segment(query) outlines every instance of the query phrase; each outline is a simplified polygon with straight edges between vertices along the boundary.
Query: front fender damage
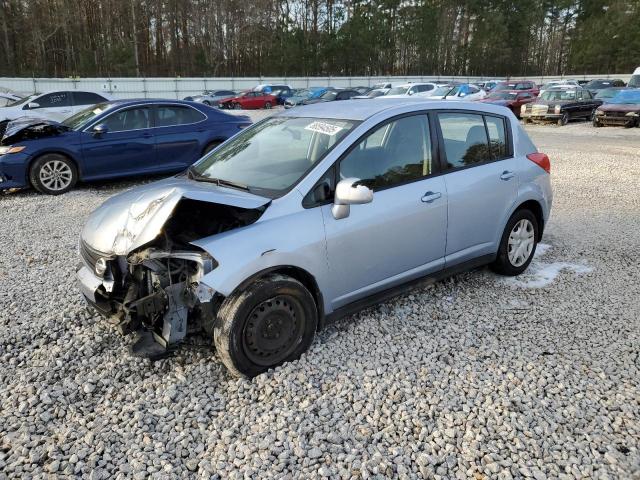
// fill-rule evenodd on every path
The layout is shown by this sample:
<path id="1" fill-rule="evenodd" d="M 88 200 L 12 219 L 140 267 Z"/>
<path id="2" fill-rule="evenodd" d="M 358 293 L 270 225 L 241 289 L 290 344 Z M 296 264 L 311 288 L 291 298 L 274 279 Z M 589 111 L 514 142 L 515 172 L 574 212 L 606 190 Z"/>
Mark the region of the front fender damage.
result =
<path id="1" fill-rule="evenodd" d="M 167 355 L 191 333 L 202 331 L 211 333 L 216 313 L 224 297 L 201 281 L 203 277 L 217 267 L 217 262 L 212 256 L 190 242 L 248 225 L 258 220 L 267 207 L 268 200 L 261 205 L 250 208 L 204 201 L 181 195 L 176 200 L 174 192 L 165 193 L 142 204 L 129 205 L 119 212 L 95 212 L 91 233 L 81 237 L 80 247 L 83 265 L 77 274 L 84 296 L 99 312 L 115 321 L 123 334 L 138 332 L 141 338 L 132 346 L 133 354 L 153 358 L 159 358 Z M 100 251 L 88 243 L 88 238 L 99 238 L 106 252 Z M 110 219 L 102 234 L 92 228 L 100 226 L 100 217 Z M 106 266 L 102 274 L 96 268 L 96 264 L 103 260 Z"/>

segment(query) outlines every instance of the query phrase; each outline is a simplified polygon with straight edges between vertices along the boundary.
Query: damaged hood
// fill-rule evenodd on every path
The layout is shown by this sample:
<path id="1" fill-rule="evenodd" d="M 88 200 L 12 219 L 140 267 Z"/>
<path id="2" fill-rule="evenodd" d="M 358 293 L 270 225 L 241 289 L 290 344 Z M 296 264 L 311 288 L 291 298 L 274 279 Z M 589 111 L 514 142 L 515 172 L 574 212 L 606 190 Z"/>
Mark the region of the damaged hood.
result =
<path id="1" fill-rule="evenodd" d="M 172 177 L 116 195 L 105 202 L 89 216 L 82 233 L 82 240 L 98 251 L 108 255 L 125 255 L 156 238 L 160 233 L 181 198 L 248 209 L 253 209 L 265 206 L 272 201 L 268 198 L 259 196 L 246 192 L 209 183 L 190 180 L 185 177 Z"/>
<path id="2" fill-rule="evenodd" d="M 8 145 L 14 142 L 25 140 L 57 135 L 70 130 L 67 126 L 55 121 L 32 117 L 22 117 L 9 122 L 0 141 L 0 144 Z"/>

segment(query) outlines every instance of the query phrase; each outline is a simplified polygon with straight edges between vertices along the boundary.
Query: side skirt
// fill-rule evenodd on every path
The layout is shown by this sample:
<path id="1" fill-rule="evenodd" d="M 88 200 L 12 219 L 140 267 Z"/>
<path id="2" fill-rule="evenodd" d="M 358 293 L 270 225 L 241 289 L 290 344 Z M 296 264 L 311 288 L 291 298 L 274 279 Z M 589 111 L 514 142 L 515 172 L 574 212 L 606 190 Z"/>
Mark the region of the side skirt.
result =
<path id="1" fill-rule="evenodd" d="M 368 307 L 382 302 L 400 295 L 415 288 L 423 287 L 433 284 L 442 279 L 476 268 L 487 265 L 495 260 L 497 254 L 490 254 L 472 259 L 428 275 L 382 291 L 358 300 L 337 309 L 325 316 L 324 326 L 339 319 L 362 310 Z"/>

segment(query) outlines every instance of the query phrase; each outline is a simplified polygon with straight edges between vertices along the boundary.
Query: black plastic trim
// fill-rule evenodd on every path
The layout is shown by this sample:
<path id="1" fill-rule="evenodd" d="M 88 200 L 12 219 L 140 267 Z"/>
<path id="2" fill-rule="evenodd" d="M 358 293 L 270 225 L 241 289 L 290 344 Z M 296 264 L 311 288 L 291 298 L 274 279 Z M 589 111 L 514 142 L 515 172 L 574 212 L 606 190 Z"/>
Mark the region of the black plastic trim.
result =
<path id="1" fill-rule="evenodd" d="M 456 274 L 489 264 L 495 260 L 497 254 L 488 254 L 452 266 L 444 269 L 390 288 L 361 299 L 355 301 L 337 309 L 326 316 L 323 323 L 324 325 L 366 308 L 404 293 L 413 288 L 422 287 L 432 284 L 438 281 Z"/>

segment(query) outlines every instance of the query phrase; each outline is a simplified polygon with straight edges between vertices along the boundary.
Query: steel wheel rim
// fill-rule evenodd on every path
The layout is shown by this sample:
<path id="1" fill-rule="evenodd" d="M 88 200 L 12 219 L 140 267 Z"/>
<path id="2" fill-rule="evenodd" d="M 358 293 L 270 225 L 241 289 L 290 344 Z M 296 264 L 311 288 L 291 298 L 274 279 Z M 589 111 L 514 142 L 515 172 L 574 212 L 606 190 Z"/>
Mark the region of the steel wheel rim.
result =
<path id="1" fill-rule="evenodd" d="M 535 242 L 535 232 L 534 227 L 531 221 L 527 219 L 522 219 L 516 223 L 509 234 L 508 245 L 508 258 L 511 264 L 515 267 L 519 267 L 526 263 L 531 256 Z"/>
<path id="2" fill-rule="evenodd" d="M 70 166 L 65 162 L 58 160 L 52 160 L 45 163 L 41 168 L 39 172 L 39 179 L 42 185 L 52 191 L 60 191 L 68 188 L 72 181 L 73 173 Z"/>
<path id="3" fill-rule="evenodd" d="M 304 329 L 304 311 L 296 300 L 289 296 L 277 296 L 262 302 L 253 309 L 249 315 L 245 324 L 242 335 L 242 345 L 245 354 L 252 363 L 262 366 L 269 366 L 276 365 L 286 360 L 301 343 Z"/>

